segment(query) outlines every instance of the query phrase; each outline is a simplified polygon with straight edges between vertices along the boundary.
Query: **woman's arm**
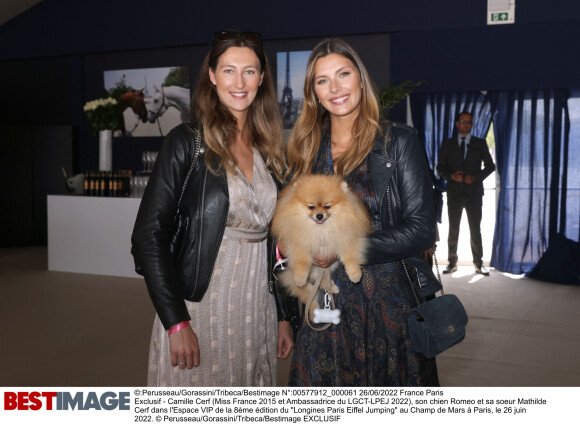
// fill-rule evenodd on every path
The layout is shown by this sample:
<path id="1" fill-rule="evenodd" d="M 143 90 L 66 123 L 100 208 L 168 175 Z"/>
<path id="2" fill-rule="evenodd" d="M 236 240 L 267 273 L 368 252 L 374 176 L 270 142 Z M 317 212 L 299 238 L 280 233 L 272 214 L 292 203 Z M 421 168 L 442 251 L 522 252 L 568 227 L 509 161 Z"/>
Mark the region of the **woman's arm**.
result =
<path id="1" fill-rule="evenodd" d="M 278 336 L 277 357 L 283 359 L 287 358 L 290 354 L 294 346 L 293 336 L 292 333 L 292 329 L 289 321 L 278 321 Z"/>
<path id="2" fill-rule="evenodd" d="M 396 138 L 404 140 L 398 142 L 400 151 L 397 155 L 396 179 L 390 181 L 392 214 L 394 219 L 394 226 L 389 226 L 389 219 L 382 219 L 382 225 L 386 227 L 369 235 L 369 243 L 367 254 L 366 264 L 375 264 L 388 262 L 418 254 L 423 251 L 432 247 L 435 240 L 435 229 L 436 223 L 434 203 L 432 195 L 432 185 L 424 151 L 416 134 L 405 134 Z M 388 211 L 384 211 L 383 217 L 389 217 Z"/>
<path id="3" fill-rule="evenodd" d="M 176 290 L 177 280 L 172 256 L 169 250 L 170 229 L 176 209 L 177 203 L 188 165 L 188 155 L 186 148 L 191 140 L 189 132 L 183 125 L 170 132 L 164 140 L 158 157 L 141 202 L 132 236 L 133 254 L 142 267 L 144 276 L 151 299 L 164 327 L 168 329 L 174 325 L 190 319 L 184 301 Z"/>
<path id="4" fill-rule="evenodd" d="M 188 369 L 199 366 L 200 362 L 200 351 L 197 337 L 190 325 L 176 332 L 169 335 L 170 355 L 171 363 L 173 367 L 180 365 L 179 363 L 185 363 L 184 367 Z"/>

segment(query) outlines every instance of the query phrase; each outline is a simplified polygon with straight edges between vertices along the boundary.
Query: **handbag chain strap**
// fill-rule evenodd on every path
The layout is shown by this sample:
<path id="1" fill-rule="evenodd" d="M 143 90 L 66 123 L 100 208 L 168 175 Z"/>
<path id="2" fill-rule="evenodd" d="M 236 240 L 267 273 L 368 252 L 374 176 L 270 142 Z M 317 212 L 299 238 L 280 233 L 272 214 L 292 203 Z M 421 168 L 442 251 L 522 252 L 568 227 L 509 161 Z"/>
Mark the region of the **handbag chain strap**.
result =
<path id="1" fill-rule="evenodd" d="M 418 297 L 415 289 L 411 280 L 411 278 L 408 271 L 406 263 L 404 259 L 401 260 L 401 261 L 407 277 L 409 284 L 410 288 L 412 292 L 418 307 L 422 306 Z"/>
<path id="2" fill-rule="evenodd" d="M 392 122 L 388 121 L 385 126 L 384 138 L 383 155 L 388 157 L 388 153 L 387 149 L 389 144 L 391 140 L 391 136 Z"/>
<path id="3" fill-rule="evenodd" d="M 392 228 L 394 225 L 394 219 L 392 210 L 391 195 L 390 182 L 389 182 L 386 189 L 387 199 L 387 206 L 389 218 L 389 224 Z M 414 288 L 411 279 L 410 275 L 408 271 L 405 259 L 402 259 L 401 261 L 407 277 L 409 284 L 414 296 L 418 306 L 420 306 L 420 301 Z M 391 138 L 391 123 L 389 122 L 386 127 L 384 139 L 384 145 L 383 152 L 386 157 L 387 155 L 387 147 L 390 142 Z M 437 273 L 437 277 L 439 282 L 441 286 L 441 290 L 442 296 L 444 293 L 438 263 L 436 255 L 435 246 L 433 246 L 432 251 L 436 269 Z"/>
<path id="4" fill-rule="evenodd" d="M 442 288 L 441 287 L 442 294 L 444 294 L 443 290 L 443 286 L 439 269 L 438 262 L 436 255 L 436 249 L 435 244 L 432 249 L 433 253 L 433 257 L 436 269 L 437 275 L 438 280 Z"/>
<path id="5" fill-rule="evenodd" d="M 195 134 L 195 142 L 194 153 L 192 158 L 192 162 L 182 186 L 180 196 L 177 205 L 178 210 L 190 177 L 191 176 L 196 165 L 201 148 L 201 136 L 199 130 L 195 130 L 190 126 L 186 123 L 186 127 L 193 133 Z"/>

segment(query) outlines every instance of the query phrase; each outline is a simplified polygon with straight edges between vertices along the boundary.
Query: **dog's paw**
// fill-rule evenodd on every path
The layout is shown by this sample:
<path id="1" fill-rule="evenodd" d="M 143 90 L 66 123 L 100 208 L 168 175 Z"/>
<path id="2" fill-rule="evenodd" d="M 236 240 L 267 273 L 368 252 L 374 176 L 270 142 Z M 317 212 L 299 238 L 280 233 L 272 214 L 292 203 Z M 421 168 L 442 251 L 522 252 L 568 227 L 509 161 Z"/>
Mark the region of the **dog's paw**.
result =
<path id="1" fill-rule="evenodd" d="M 307 282 L 308 278 L 308 274 L 304 275 L 306 276 L 301 277 L 296 274 L 295 273 L 294 280 L 295 285 L 299 287 L 303 287 Z"/>
<path id="2" fill-rule="evenodd" d="M 362 277 L 362 271 L 360 268 L 360 266 L 356 266 L 356 269 L 355 267 L 349 268 L 347 268 L 347 274 L 349 278 L 353 283 L 359 283 Z"/>
<path id="3" fill-rule="evenodd" d="M 337 285 L 332 281 L 331 282 L 331 287 L 330 289 L 331 293 L 336 294 L 338 294 L 340 291 Z"/>
<path id="4" fill-rule="evenodd" d="M 308 282 L 314 285 L 321 269 L 320 267 L 316 266 L 312 265 L 314 266 L 311 266 L 310 272 L 308 276 Z"/>

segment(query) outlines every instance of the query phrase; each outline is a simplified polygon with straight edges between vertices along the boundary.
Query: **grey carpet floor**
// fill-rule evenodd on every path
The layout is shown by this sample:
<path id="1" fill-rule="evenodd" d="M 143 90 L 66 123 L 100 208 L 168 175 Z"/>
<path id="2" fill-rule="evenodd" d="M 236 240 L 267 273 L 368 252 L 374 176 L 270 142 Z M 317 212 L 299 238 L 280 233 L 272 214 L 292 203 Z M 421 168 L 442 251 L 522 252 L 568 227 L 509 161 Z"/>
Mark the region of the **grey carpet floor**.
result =
<path id="1" fill-rule="evenodd" d="M 47 249 L 43 247 L 0 248 L 0 385 L 5 387 L 70 386 L 143 386 L 146 382 L 148 346 L 154 313 L 143 279 L 123 278 L 47 271 Z M 580 386 L 580 287 L 552 284 L 509 275 L 495 271 L 488 277 L 474 274 L 472 266 L 462 266 L 454 275 L 443 275 L 446 292 L 455 294 L 462 300 L 470 318 L 466 340 L 437 357 L 440 381 L 443 386 L 469 387 L 488 386 Z M 289 360 L 279 362 L 279 385 L 286 384 Z"/>

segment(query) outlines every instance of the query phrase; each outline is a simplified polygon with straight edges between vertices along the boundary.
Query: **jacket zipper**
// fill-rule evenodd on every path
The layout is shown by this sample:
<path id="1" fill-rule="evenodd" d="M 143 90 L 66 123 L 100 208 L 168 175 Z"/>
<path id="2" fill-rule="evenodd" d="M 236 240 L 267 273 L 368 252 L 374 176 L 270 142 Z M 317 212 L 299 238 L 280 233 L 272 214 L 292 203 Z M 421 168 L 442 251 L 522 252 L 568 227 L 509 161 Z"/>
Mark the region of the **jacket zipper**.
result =
<path id="1" fill-rule="evenodd" d="M 204 209 L 203 211 L 204 206 L 206 186 L 207 172 L 206 168 L 204 175 L 204 179 L 202 185 L 201 203 L 200 218 L 199 238 L 197 248 L 197 259 L 196 264 L 195 277 L 193 283 L 192 293 L 191 297 L 193 297 L 195 293 L 199 272 L 200 258 L 201 246 L 203 234 L 203 217 Z"/>
<path id="2" fill-rule="evenodd" d="M 272 243 L 271 243 L 268 255 L 268 261 L 267 265 L 268 271 L 268 285 L 270 294 L 274 294 L 273 268 L 272 263 L 272 256 L 275 255 L 275 242 L 273 238 L 272 239 Z M 270 229 L 268 226 L 268 234 L 270 234 Z"/>

